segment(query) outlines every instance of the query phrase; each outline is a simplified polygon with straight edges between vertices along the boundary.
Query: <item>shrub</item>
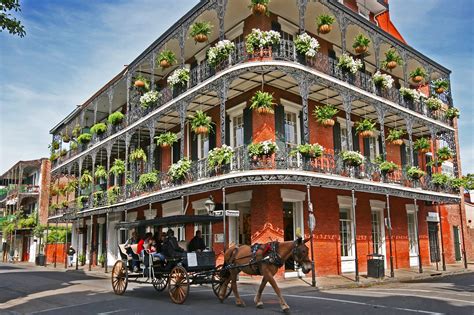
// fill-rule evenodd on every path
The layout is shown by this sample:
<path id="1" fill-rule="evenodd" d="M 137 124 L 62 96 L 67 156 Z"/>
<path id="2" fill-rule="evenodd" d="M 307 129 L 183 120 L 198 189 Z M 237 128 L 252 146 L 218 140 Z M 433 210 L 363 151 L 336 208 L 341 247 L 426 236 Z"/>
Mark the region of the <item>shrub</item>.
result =
<path id="1" fill-rule="evenodd" d="M 229 146 L 223 144 L 222 147 L 212 149 L 208 154 L 208 165 L 210 169 L 214 168 L 218 166 L 230 164 L 231 161 L 234 154 L 234 150 Z"/>
<path id="2" fill-rule="evenodd" d="M 94 134 L 100 135 L 101 134 L 105 133 L 107 130 L 107 125 L 104 123 L 97 123 L 91 127 L 90 131 Z"/>
<path id="3" fill-rule="evenodd" d="M 123 120 L 125 116 L 124 114 L 119 111 L 115 111 L 117 112 L 111 113 L 108 117 L 108 122 L 113 125 L 117 125 L 121 123 Z"/>
<path id="4" fill-rule="evenodd" d="M 107 200 L 109 205 L 112 204 L 116 203 L 119 195 L 120 195 L 120 187 L 118 186 L 111 186 L 111 187 L 107 189 Z"/>
<path id="5" fill-rule="evenodd" d="M 386 174 L 391 173 L 398 169 L 398 165 L 392 161 L 388 162 L 389 161 L 383 161 L 383 162 L 379 164 L 379 168 L 382 173 Z"/>
<path id="6" fill-rule="evenodd" d="M 86 144 L 91 141 L 92 137 L 93 136 L 89 133 L 84 133 L 82 134 L 77 138 L 77 142 L 81 144 Z"/>
<path id="7" fill-rule="evenodd" d="M 289 153 L 291 154 L 289 155 L 294 156 L 298 154 L 298 153 L 302 155 L 303 157 L 308 158 L 318 158 L 322 156 L 324 151 L 323 147 L 320 144 L 316 143 L 314 144 L 301 144 L 299 145 Z"/>
<path id="8" fill-rule="evenodd" d="M 436 174 L 432 174 L 431 180 L 434 185 L 441 186 L 447 185 L 449 178 L 446 174 L 440 173 L 434 173 Z"/>

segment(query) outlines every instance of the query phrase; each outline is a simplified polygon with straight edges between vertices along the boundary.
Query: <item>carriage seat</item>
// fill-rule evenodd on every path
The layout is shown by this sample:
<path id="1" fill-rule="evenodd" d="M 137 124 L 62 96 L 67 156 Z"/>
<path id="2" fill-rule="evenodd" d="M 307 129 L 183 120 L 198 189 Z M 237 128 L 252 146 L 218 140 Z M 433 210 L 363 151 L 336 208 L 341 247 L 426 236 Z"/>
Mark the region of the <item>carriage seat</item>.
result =
<path id="1" fill-rule="evenodd" d="M 125 249 L 125 244 L 119 244 L 118 247 L 119 247 L 119 251 L 120 255 L 123 260 L 133 260 L 131 259 L 133 258 L 128 255 L 127 254 L 126 247 Z"/>

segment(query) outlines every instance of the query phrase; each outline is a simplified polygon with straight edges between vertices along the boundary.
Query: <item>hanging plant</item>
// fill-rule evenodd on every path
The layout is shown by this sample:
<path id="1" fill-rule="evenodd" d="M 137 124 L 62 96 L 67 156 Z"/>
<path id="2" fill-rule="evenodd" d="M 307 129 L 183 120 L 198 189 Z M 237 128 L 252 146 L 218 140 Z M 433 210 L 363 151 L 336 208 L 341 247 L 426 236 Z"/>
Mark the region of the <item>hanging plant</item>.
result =
<path id="1" fill-rule="evenodd" d="M 69 193 L 74 193 L 78 187 L 79 185 L 79 183 L 77 179 L 73 179 L 68 182 L 65 188 L 65 191 Z"/>
<path id="2" fill-rule="evenodd" d="M 447 109 L 445 115 L 447 119 L 453 120 L 455 118 L 459 118 L 460 116 L 460 114 L 459 109 L 458 109 L 454 107 L 451 107 Z"/>
<path id="3" fill-rule="evenodd" d="M 221 40 L 214 46 L 210 48 L 207 52 L 207 59 L 210 66 L 215 67 L 222 63 L 223 61 L 227 60 L 229 56 L 235 49 L 235 44 L 232 42 L 228 40 Z"/>
<path id="4" fill-rule="evenodd" d="M 177 135 L 175 133 L 171 132 L 167 132 L 160 134 L 161 135 L 155 137 L 156 141 L 157 141 L 157 145 L 161 146 L 163 148 L 167 148 L 171 146 L 174 143 L 178 141 Z"/>
<path id="5" fill-rule="evenodd" d="M 391 76 L 387 74 L 383 74 L 379 71 L 377 71 L 372 77 L 372 81 L 377 88 L 383 88 L 388 89 L 392 88 L 392 86 L 394 81 L 392 77 L 393 76 Z"/>
<path id="6" fill-rule="evenodd" d="M 149 188 L 153 187 L 154 184 L 158 182 L 158 177 L 156 172 L 151 172 L 147 173 L 140 175 L 139 180 L 139 184 L 140 188 Z"/>
<path id="7" fill-rule="evenodd" d="M 355 123 L 356 131 L 359 135 L 365 138 L 374 137 L 375 135 L 374 133 L 376 129 L 375 127 L 376 125 L 377 124 L 370 119 L 366 118 L 364 119 L 359 121 Z"/>
<path id="8" fill-rule="evenodd" d="M 59 142 L 55 140 L 53 140 L 51 144 L 50 143 L 49 148 L 51 148 L 51 150 L 58 150 L 60 145 L 59 146 Z"/>
<path id="9" fill-rule="evenodd" d="M 453 155 L 452 151 L 448 148 L 450 147 L 444 146 L 446 147 L 439 148 L 436 153 L 439 160 L 444 161 L 451 159 Z"/>
<path id="10" fill-rule="evenodd" d="M 172 164 L 168 172 L 168 174 L 173 182 L 174 181 L 184 180 L 189 171 L 191 167 L 191 161 L 187 158 L 183 158 L 176 163 Z"/>
<path id="11" fill-rule="evenodd" d="M 109 124 L 113 125 L 117 125 L 121 123 L 123 120 L 125 116 L 124 114 L 119 111 L 115 111 L 117 112 L 112 113 L 108 116 L 108 120 Z"/>
<path id="12" fill-rule="evenodd" d="M 352 46 L 357 54 L 362 54 L 366 52 L 370 43 L 370 39 L 363 35 L 364 34 L 360 34 L 356 36 L 354 40 L 353 46 Z"/>
<path id="13" fill-rule="evenodd" d="M 75 150 L 79 147 L 78 146 L 77 142 L 73 141 L 74 142 L 71 142 L 70 146 L 70 150 Z"/>
<path id="14" fill-rule="evenodd" d="M 426 153 L 430 151 L 431 145 L 428 139 L 423 137 L 421 137 L 414 142 L 414 149 L 421 152 L 422 153 Z"/>
<path id="15" fill-rule="evenodd" d="M 440 78 L 432 82 L 432 84 L 431 84 L 433 88 L 437 94 L 441 94 L 448 90 L 449 88 L 449 82 L 445 79 Z"/>
<path id="16" fill-rule="evenodd" d="M 154 106 L 157 102 L 158 100 L 161 96 L 159 92 L 155 91 L 149 91 L 140 97 L 140 103 L 142 108 L 146 108 Z"/>
<path id="17" fill-rule="evenodd" d="M 85 188 L 89 187 L 89 185 L 93 183 L 93 178 L 89 171 L 90 170 L 84 170 L 84 171 L 80 179 L 80 184 L 81 188 L 85 189 Z"/>
<path id="18" fill-rule="evenodd" d="M 120 187 L 118 186 L 112 186 L 107 189 L 107 200 L 109 205 L 116 203 L 119 195 L 120 195 Z"/>
<path id="19" fill-rule="evenodd" d="M 324 151 L 324 149 L 320 144 L 316 143 L 312 144 L 301 144 L 299 145 L 294 149 L 290 152 L 290 156 L 297 156 L 298 152 L 302 156 L 306 158 L 318 158 L 322 156 Z"/>
<path id="20" fill-rule="evenodd" d="M 147 161 L 147 157 L 143 149 L 141 148 L 137 148 L 131 152 L 129 156 L 129 160 L 133 162 L 134 161 L 141 161 L 145 162 Z"/>
<path id="21" fill-rule="evenodd" d="M 432 111 L 435 111 L 441 109 L 442 105 L 443 107 L 443 102 L 439 99 L 435 97 L 429 97 L 425 102 L 426 106 Z"/>
<path id="22" fill-rule="evenodd" d="M 391 129 L 390 131 L 389 129 L 389 134 L 386 139 L 388 141 L 395 145 L 401 146 L 403 143 L 403 141 L 402 136 L 405 135 L 405 131 L 404 131 L 400 129 Z"/>
<path id="23" fill-rule="evenodd" d="M 273 95 L 267 92 L 259 91 L 257 91 L 251 99 L 250 102 L 250 106 L 249 108 L 256 111 L 260 114 L 273 114 L 274 112 L 274 106 L 276 105 L 273 101 Z"/>
<path id="24" fill-rule="evenodd" d="M 401 57 L 397 54 L 396 50 L 392 48 L 388 50 L 385 54 L 385 59 L 382 63 L 382 66 L 384 69 L 391 70 L 397 67 L 397 65 L 402 65 L 403 61 Z"/>
<path id="25" fill-rule="evenodd" d="M 109 174 L 112 174 L 116 176 L 119 176 L 125 173 L 125 163 L 123 160 L 119 159 L 115 159 L 113 164 L 109 171 Z"/>
<path id="26" fill-rule="evenodd" d="M 94 207 L 98 207 L 100 205 L 100 201 L 102 200 L 104 196 L 104 192 L 101 190 L 97 190 L 99 191 L 95 191 L 92 195 L 93 197 Z"/>
<path id="27" fill-rule="evenodd" d="M 314 38 L 310 36 L 306 33 L 302 33 L 302 34 L 296 36 L 296 38 L 294 41 L 295 47 L 297 52 L 302 55 L 312 58 L 315 57 L 320 47 L 319 43 L 316 38 Z"/>
<path id="28" fill-rule="evenodd" d="M 270 0 L 251 0 L 251 4 L 249 6 L 250 9 L 252 9 L 253 14 L 257 15 L 261 15 L 265 14 L 268 16 L 269 16 L 268 7 Z"/>
<path id="29" fill-rule="evenodd" d="M 94 175 L 96 179 L 106 179 L 107 177 L 107 172 L 104 166 L 100 165 L 99 164 L 96 168 L 95 173 Z"/>
<path id="30" fill-rule="evenodd" d="M 448 184 L 449 178 L 446 174 L 440 173 L 433 173 L 431 177 L 431 181 L 434 185 L 439 186 L 444 186 Z"/>
<path id="31" fill-rule="evenodd" d="M 344 53 L 338 57 L 338 62 L 336 66 L 338 68 L 344 71 L 345 71 L 349 72 L 353 74 L 357 73 L 363 66 L 362 62 L 358 59 L 356 60 L 355 61 L 353 57 L 348 55 Z"/>
<path id="32" fill-rule="evenodd" d="M 356 151 L 342 151 L 340 154 L 342 159 L 344 163 L 350 166 L 356 167 L 359 166 L 364 163 L 365 159 L 363 155 Z"/>
<path id="33" fill-rule="evenodd" d="M 67 132 L 61 135 L 61 137 L 63 142 L 65 143 L 69 143 L 71 138 L 70 137 L 67 133 Z"/>
<path id="34" fill-rule="evenodd" d="M 322 34 L 326 34 L 330 32 L 332 29 L 332 24 L 334 23 L 335 19 L 333 16 L 329 15 L 324 15 L 324 14 L 317 17 L 316 22 L 318 29 L 318 33 Z"/>
<path id="35" fill-rule="evenodd" d="M 423 68 L 419 67 L 417 67 L 417 68 L 409 73 L 409 76 L 413 82 L 417 84 L 423 81 L 427 76 L 426 72 Z"/>
<path id="36" fill-rule="evenodd" d="M 397 164 L 392 161 L 388 162 L 389 161 L 383 161 L 383 162 L 379 164 L 379 168 L 383 175 L 384 174 L 390 174 L 397 170 L 399 168 Z"/>
<path id="37" fill-rule="evenodd" d="M 77 139 L 81 133 L 82 128 L 81 127 L 79 124 L 76 124 L 72 131 L 72 135 Z"/>
<path id="38" fill-rule="evenodd" d="M 267 156 L 268 157 L 272 155 L 277 151 L 278 151 L 278 147 L 276 143 L 271 140 L 265 140 L 267 141 L 259 142 L 255 142 L 248 145 L 247 149 L 250 157 L 254 158 L 255 159 L 259 157 Z"/>
<path id="39" fill-rule="evenodd" d="M 67 150 L 65 149 L 61 149 L 60 152 L 60 156 L 62 157 L 66 156 L 67 152 Z"/>
<path id="40" fill-rule="evenodd" d="M 89 133 L 85 133 L 81 134 L 77 139 L 77 142 L 81 144 L 86 144 L 90 142 L 92 138 L 92 135 Z"/>
<path id="41" fill-rule="evenodd" d="M 414 166 L 407 168 L 407 175 L 410 179 L 414 180 L 418 180 L 426 174 L 426 173 L 419 168 L 419 167 Z"/>
<path id="42" fill-rule="evenodd" d="M 328 105 L 315 107 L 313 111 L 313 115 L 314 117 L 317 121 L 319 123 L 325 127 L 330 127 L 334 125 L 335 123 L 334 117 L 339 111 L 335 106 L 327 104 Z"/>
<path id="43" fill-rule="evenodd" d="M 170 50 L 165 49 L 161 51 L 157 57 L 157 60 L 160 65 L 163 69 L 165 69 L 171 66 L 176 63 L 177 59 L 174 53 Z"/>
<path id="44" fill-rule="evenodd" d="M 51 152 L 50 159 L 50 161 L 55 161 L 57 160 L 59 156 L 57 152 Z"/>
<path id="45" fill-rule="evenodd" d="M 101 135 L 107 131 L 107 125 L 104 123 L 95 123 L 90 129 L 90 131 L 94 134 Z"/>
<path id="46" fill-rule="evenodd" d="M 185 68 L 179 68 L 174 71 L 167 79 L 167 83 L 172 87 L 179 86 L 179 87 L 183 87 L 186 85 L 190 78 L 190 73 L 189 69 Z"/>
<path id="47" fill-rule="evenodd" d="M 224 144 L 219 148 L 215 148 L 210 151 L 209 151 L 207 159 L 209 168 L 214 169 L 215 167 L 219 167 L 222 165 L 226 165 L 231 163 L 233 155 L 234 155 L 234 151 L 231 147 Z"/>
<path id="48" fill-rule="evenodd" d="M 211 117 L 206 115 L 203 111 L 199 110 L 197 110 L 194 116 L 190 116 L 191 123 L 191 127 L 192 131 L 196 134 L 208 134 L 211 130 L 212 132 L 213 124 L 212 119 Z"/>
<path id="49" fill-rule="evenodd" d="M 421 97 L 421 95 L 417 90 L 403 87 L 402 86 L 399 90 L 401 96 L 406 100 L 410 101 L 419 100 Z"/>
<path id="50" fill-rule="evenodd" d="M 138 75 L 134 77 L 134 86 L 141 91 L 149 91 L 150 87 L 150 82 L 147 78 L 142 75 Z"/>
<path id="51" fill-rule="evenodd" d="M 247 53 L 252 54 L 256 51 L 260 51 L 262 49 L 268 49 L 272 46 L 280 44 L 281 37 L 280 33 L 272 30 L 268 31 L 263 31 L 254 28 L 251 33 L 246 36 L 246 49 Z"/>
<path id="52" fill-rule="evenodd" d="M 82 196 L 78 196 L 76 199 L 76 201 L 78 208 L 82 209 L 84 207 L 84 203 L 88 202 L 89 196 L 83 195 Z"/>
<path id="53" fill-rule="evenodd" d="M 69 202 L 65 200 L 61 203 L 62 208 L 68 208 L 69 206 Z"/>
<path id="54" fill-rule="evenodd" d="M 190 35 L 194 38 L 195 42 L 203 43 L 204 42 L 208 41 L 208 38 L 211 33 L 212 27 L 213 27 L 211 23 L 207 21 L 204 21 L 200 22 L 196 22 L 191 26 L 191 30 Z"/>

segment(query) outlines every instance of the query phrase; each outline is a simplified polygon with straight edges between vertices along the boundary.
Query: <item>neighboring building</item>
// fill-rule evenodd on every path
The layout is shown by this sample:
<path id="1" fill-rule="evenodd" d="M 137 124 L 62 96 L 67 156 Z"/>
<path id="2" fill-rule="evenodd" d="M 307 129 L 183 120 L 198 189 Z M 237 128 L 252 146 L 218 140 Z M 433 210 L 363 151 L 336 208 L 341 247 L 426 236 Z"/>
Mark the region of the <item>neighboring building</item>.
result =
<path id="1" fill-rule="evenodd" d="M 20 212 L 22 217 L 34 216 L 36 222 L 46 224 L 48 216 L 49 196 L 49 180 L 51 164 L 49 160 L 45 158 L 26 161 L 19 161 L 2 175 L 0 177 L 0 188 L 3 193 L 0 197 L 0 204 L 1 222 L 8 220 L 15 216 Z M 37 243 L 32 231 L 35 226 L 26 227 L 16 226 L 13 232 L 9 235 L 3 235 L 3 231 L 0 231 L 2 244 L 6 238 L 14 251 L 14 256 L 17 261 L 27 261 L 34 262 L 37 251 Z"/>
<path id="2" fill-rule="evenodd" d="M 117 243 L 126 241 L 127 235 L 116 228 L 117 222 L 149 219 L 180 214 L 205 214 L 205 202 L 211 195 L 220 210 L 225 194 L 225 209 L 239 210 L 240 216 L 228 218 L 228 242 L 247 244 L 272 240 L 294 240 L 298 231 L 309 237 L 308 187 L 316 221 L 314 236 L 315 267 L 318 275 L 338 274 L 355 270 L 366 271 L 366 257 L 373 252 L 384 255 L 388 270 L 391 247 L 395 269 L 430 264 L 440 259 L 440 223 L 443 233 L 443 247 L 447 264 L 459 261 L 464 252 L 472 253 L 470 245 L 462 246 L 466 229 L 465 216 L 460 208 L 461 195 L 452 188 L 433 185 L 432 175 L 441 171 L 460 176 L 456 119 L 450 120 L 443 113 L 454 105 L 449 91 L 437 94 L 430 84 L 439 78 L 449 81 L 450 71 L 407 45 L 390 20 L 387 1 L 304 1 L 272 0 L 268 6 L 269 16 L 253 14 L 247 7 L 250 1 L 203 0 L 159 38 L 118 75 L 52 129 L 53 140 L 60 144 L 59 155 L 53 164 L 52 181 L 68 176 L 73 181 L 102 168 L 117 170 L 123 160 L 125 174 L 111 175 L 79 186 L 75 196 L 80 202 L 50 214 L 49 221 L 72 221 L 75 226 L 72 241 L 81 253 L 92 253 L 93 260 L 107 251 L 109 265 L 117 259 Z M 223 246 L 223 225 L 175 227 L 177 238 L 190 240 L 196 229 L 201 229 L 206 241 L 220 256 Z M 394 79 L 393 88 L 376 90 L 372 82 L 372 75 L 381 68 L 385 54 L 392 47 L 403 60 L 403 64 L 388 72 Z M 254 28 L 279 32 L 282 41 L 271 49 L 262 49 L 252 55 L 246 52 L 245 38 Z M 297 55 L 294 39 L 303 30 L 319 41 L 319 53 L 312 59 Z M 209 151 L 224 144 L 231 146 L 236 151 L 230 164 L 221 168 L 210 168 L 207 163 Z M 216 66 L 209 62 L 205 53 L 221 39 L 226 39 L 235 43 L 235 50 Z M 262 114 L 249 108 L 251 98 L 260 90 L 271 93 L 276 104 L 273 114 Z M 126 116 L 120 124 L 112 125 L 102 134 L 93 134 L 90 142 L 82 141 L 89 136 L 80 136 L 81 145 L 70 139 L 99 128 L 92 126 L 107 121 L 109 115 L 118 111 Z M 442 110 L 428 110 L 426 99 L 410 101 L 400 95 L 399 87 L 413 88 L 442 102 Z M 195 133 L 187 117 L 201 110 L 212 118 L 214 131 L 209 134 Z M 208 21 L 214 26 L 207 42 L 198 44 L 188 36 L 191 25 L 197 21 Z M 266 140 L 276 141 L 277 154 L 250 159 L 247 145 Z M 334 126 L 324 127 L 311 115 L 315 109 L 328 104 L 338 108 Z M 323 157 L 311 159 L 289 153 L 299 145 L 318 143 L 324 147 Z M 191 169 L 183 181 L 173 181 L 168 174 L 171 165 L 186 157 L 191 160 Z M 344 52 L 361 61 L 364 68 L 352 75 L 337 67 L 338 59 Z M 355 123 L 367 117 L 377 123 L 373 137 L 364 138 L 356 132 Z M 172 87 L 168 82 L 172 72 L 180 68 L 190 69 L 190 80 L 182 87 Z M 360 167 L 351 167 L 342 161 L 340 151 L 360 151 L 366 160 Z M 330 14 L 336 18 L 330 34 L 319 33 L 314 20 L 321 14 Z M 160 92 L 157 102 L 140 105 L 143 89 L 137 81 L 148 81 L 150 88 Z M 365 56 L 357 55 L 352 44 L 357 34 L 365 34 L 371 41 Z M 175 132 L 178 140 L 170 147 L 159 147 L 154 138 L 166 131 Z M 400 167 L 386 177 L 381 172 L 376 159 L 380 154 Z M 177 56 L 178 63 L 163 69 L 157 57 L 166 48 Z M 160 171 L 156 183 L 146 186 L 139 186 L 140 175 L 154 170 Z M 405 169 L 410 166 L 418 166 L 428 173 L 419 181 L 411 181 Z M 413 84 L 409 74 L 417 68 L 423 68 L 427 74 L 426 83 Z M 438 160 L 437 148 L 448 147 L 453 155 L 440 166 L 429 162 Z M 406 132 L 398 146 L 385 139 L 393 128 Z M 414 141 L 423 137 L 429 140 L 428 153 L 414 150 Z M 147 156 L 146 162 L 135 159 L 140 148 Z M 286 264 L 287 276 L 293 275 L 294 265 Z M 392 239 L 387 227 L 391 221 Z"/>
<path id="3" fill-rule="evenodd" d="M 465 238 L 470 239 L 471 245 L 474 249 L 474 190 L 470 190 L 465 196 L 464 200 L 465 202 L 465 207 L 466 219 L 469 237 Z M 471 260 L 473 259 L 471 256 Z"/>

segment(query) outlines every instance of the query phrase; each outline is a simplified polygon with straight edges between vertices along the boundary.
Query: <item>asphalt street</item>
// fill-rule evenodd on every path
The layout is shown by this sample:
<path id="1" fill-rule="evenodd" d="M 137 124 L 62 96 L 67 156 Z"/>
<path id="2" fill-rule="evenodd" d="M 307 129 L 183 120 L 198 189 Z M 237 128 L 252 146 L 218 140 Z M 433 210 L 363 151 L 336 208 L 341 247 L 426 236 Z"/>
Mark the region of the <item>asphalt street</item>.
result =
<path id="1" fill-rule="evenodd" d="M 103 276 L 95 276 L 87 275 L 80 271 L 53 270 L 49 268 L 0 264 L 0 314 L 179 314 L 270 314 L 281 313 L 278 300 L 271 287 L 267 286 L 263 294 L 264 309 L 256 309 L 253 302 L 258 285 L 246 283 L 239 285 L 239 290 L 247 306 L 243 308 L 236 307 L 232 294 L 224 303 L 220 303 L 209 286 L 193 286 L 184 305 L 175 305 L 170 301 L 167 290 L 160 293 L 156 292 L 151 285 L 138 285 L 129 283 L 127 290 L 123 296 L 117 296 L 112 292 L 110 279 Z M 395 283 L 365 288 L 318 291 L 302 281 L 295 286 L 284 286 L 282 291 L 291 309 L 291 314 L 409 314 L 417 313 L 426 314 L 474 314 L 474 273 L 465 274 L 408 283 Z"/>

